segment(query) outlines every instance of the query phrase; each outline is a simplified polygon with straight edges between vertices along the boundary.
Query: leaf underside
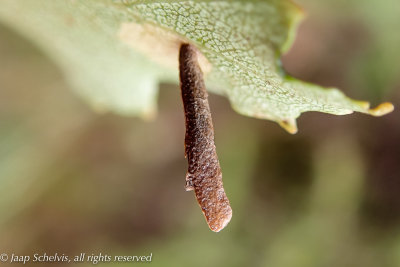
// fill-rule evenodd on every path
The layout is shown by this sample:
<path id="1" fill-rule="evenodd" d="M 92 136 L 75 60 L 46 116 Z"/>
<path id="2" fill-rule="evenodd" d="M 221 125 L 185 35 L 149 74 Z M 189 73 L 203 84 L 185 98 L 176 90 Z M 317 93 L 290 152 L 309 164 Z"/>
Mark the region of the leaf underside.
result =
<path id="1" fill-rule="evenodd" d="M 241 114 L 275 121 L 291 133 L 297 132 L 296 118 L 305 111 L 316 111 L 339 115 L 349 114 L 354 111 L 380 116 L 393 110 L 391 103 L 384 103 L 371 110 L 368 102 L 352 100 L 335 88 L 325 88 L 300 81 L 286 75 L 279 66 L 279 58 L 291 45 L 297 25 L 302 17 L 302 11 L 289 0 L 214 1 L 167 1 L 55 0 L 2 0 L 0 4 L 0 21 L 16 29 L 42 47 L 63 69 L 68 79 L 72 81 L 78 93 L 99 110 L 110 110 L 121 114 L 149 116 L 155 113 L 158 82 L 178 82 L 177 67 L 178 50 L 181 42 L 189 42 L 195 45 L 201 53 L 200 60 L 209 90 L 227 96 L 235 110 Z"/>

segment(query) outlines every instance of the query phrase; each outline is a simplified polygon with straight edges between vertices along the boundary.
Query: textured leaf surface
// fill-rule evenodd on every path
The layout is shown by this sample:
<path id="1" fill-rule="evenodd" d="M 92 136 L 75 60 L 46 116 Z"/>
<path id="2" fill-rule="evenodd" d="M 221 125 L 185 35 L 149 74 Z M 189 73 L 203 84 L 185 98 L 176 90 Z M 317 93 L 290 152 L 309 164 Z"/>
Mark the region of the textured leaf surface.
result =
<path id="1" fill-rule="evenodd" d="M 79 93 L 97 106 L 128 114 L 148 114 L 153 112 L 157 82 L 167 80 L 177 80 L 177 57 L 179 45 L 183 42 L 190 42 L 196 45 L 201 53 L 202 68 L 205 73 L 209 89 L 227 96 L 236 111 L 245 115 L 273 120 L 292 133 L 297 131 L 295 119 L 304 111 L 317 111 L 340 115 L 351 113 L 355 111 L 377 115 L 385 114 L 394 108 L 391 104 L 385 103 L 370 111 L 368 102 L 351 100 L 335 88 L 328 89 L 302 82 L 285 75 L 279 66 L 279 56 L 289 48 L 298 22 L 302 16 L 300 9 L 290 1 L 273 0 L 231 1 L 118 1 L 104 0 L 100 1 L 32 0 L 2 0 L 0 7 L 0 18 L 10 25 L 17 28 L 46 49 L 63 66 L 71 80 L 78 85 Z"/>

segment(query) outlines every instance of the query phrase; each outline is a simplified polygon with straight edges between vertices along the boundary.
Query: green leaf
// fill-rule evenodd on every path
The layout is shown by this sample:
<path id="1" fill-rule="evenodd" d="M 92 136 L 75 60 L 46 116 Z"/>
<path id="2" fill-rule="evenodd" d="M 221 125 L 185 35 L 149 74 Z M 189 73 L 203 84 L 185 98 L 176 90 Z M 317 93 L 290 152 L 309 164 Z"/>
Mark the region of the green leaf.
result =
<path id="1" fill-rule="evenodd" d="M 169 74 L 166 71 L 147 59 L 144 55 L 135 51 L 121 42 L 117 35 L 119 29 L 122 23 L 130 19 L 126 16 L 128 12 L 122 12 L 109 1 L 29 0 L 5 1 L 0 2 L 0 21 L 15 29 L 34 42 L 56 62 L 62 69 L 66 77 L 72 84 L 76 92 L 90 103 L 96 110 L 103 111 L 111 110 L 120 114 L 131 115 L 137 115 L 147 117 L 155 113 L 156 106 L 156 99 L 159 78 Z"/>
<path id="2" fill-rule="evenodd" d="M 296 119 L 302 112 L 317 111 L 340 115 L 356 111 L 378 116 L 388 113 L 394 108 L 390 103 L 385 103 L 371 110 L 367 102 L 351 100 L 335 88 L 324 88 L 306 83 L 287 76 L 279 66 L 279 56 L 290 47 L 296 27 L 302 16 L 301 10 L 289 0 L 216 1 L 206 0 L 199 1 L 145 0 L 138 1 L 84 0 L 65 1 L 59 0 L 2 0 L 0 7 L 0 19 L 29 37 L 45 49 L 62 66 L 70 80 L 75 83 L 79 93 L 95 106 L 125 114 L 154 114 L 157 82 L 177 80 L 177 56 L 180 44 L 185 41 L 196 45 L 199 50 L 201 65 L 205 73 L 209 90 L 226 95 L 237 112 L 246 115 L 275 121 L 291 133 L 297 132 Z"/>

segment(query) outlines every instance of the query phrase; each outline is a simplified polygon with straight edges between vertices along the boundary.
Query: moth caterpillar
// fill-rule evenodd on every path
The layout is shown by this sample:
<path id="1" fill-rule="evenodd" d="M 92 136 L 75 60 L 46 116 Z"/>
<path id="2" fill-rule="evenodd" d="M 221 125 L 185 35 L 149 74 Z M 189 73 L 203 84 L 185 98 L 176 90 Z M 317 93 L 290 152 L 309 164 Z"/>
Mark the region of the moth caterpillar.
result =
<path id="1" fill-rule="evenodd" d="M 186 176 L 186 184 L 185 188 L 188 192 L 193 190 L 210 229 L 215 232 L 222 230 L 229 222 L 232 216 L 232 210 L 228 199 L 223 188 L 222 175 L 214 141 L 214 132 L 206 88 L 204 83 L 203 74 L 199 66 L 197 56 L 197 51 L 195 47 L 189 44 L 182 44 L 180 48 L 179 59 L 180 84 L 186 124 L 185 145 L 185 155 L 188 161 L 188 170 Z"/>

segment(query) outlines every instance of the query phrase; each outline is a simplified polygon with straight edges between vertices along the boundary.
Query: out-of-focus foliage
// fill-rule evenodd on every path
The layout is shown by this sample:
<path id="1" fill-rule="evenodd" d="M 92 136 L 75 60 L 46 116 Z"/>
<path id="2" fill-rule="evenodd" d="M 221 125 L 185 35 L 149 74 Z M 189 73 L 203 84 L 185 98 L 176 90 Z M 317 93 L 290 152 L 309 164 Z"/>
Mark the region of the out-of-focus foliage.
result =
<path id="1" fill-rule="evenodd" d="M 71 1 L 34 0 L 3 0 L 0 6 L 0 19 L 29 37 L 51 54 L 54 59 L 65 69 L 69 77 L 79 88 L 78 92 L 99 109 L 109 109 L 126 114 L 151 115 L 154 111 L 155 93 L 158 82 L 176 78 L 176 65 L 179 46 L 182 42 L 193 42 L 206 58 L 203 65 L 211 89 L 215 88 L 228 97 L 234 109 L 242 114 L 275 121 L 291 133 L 297 132 L 296 119 L 302 113 L 308 111 L 317 111 L 340 115 L 348 114 L 356 111 L 379 116 L 390 112 L 394 107 L 390 104 L 382 105 L 375 109 L 369 109 L 369 102 L 351 100 L 335 88 L 324 88 L 297 80 L 284 74 L 278 63 L 280 54 L 289 48 L 302 13 L 294 3 L 288 0 L 238 1 L 115 1 L 108 0 L 94 1 L 79 0 Z M 170 64 L 170 68 L 162 69 L 144 58 L 139 52 L 144 53 L 158 63 Z M 133 49 L 123 46 L 122 41 L 130 44 Z"/>
<path id="2" fill-rule="evenodd" d="M 111 1 L 66 1 L 62 0 L 52 1 L 41 0 L 11 1 L 1 1 L 0 8 L 0 21 L 15 29 L 38 45 L 61 67 L 69 81 L 73 84 L 75 91 L 92 105 L 96 110 L 103 111 L 111 110 L 120 114 L 150 117 L 155 111 L 159 78 L 169 74 L 168 70 L 160 68 L 148 60 L 144 56 L 129 48 L 120 41 L 117 35 L 121 23 L 128 20 L 127 14 L 114 6 Z"/>
<path id="3" fill-rule="evenodd" d="M 314 38 L 315 43 L 307 49 L 313 49 L 314 54 L 307 54 L 308 58 L 319 58 L 319 64 L 324 66 L 314 66 L 310 68 L 336 69 L 335 74 L 344 75 L 349 88 L 348 89 L 363 95 L 363 97 L 370 98 L 376 103 L 384 99 L 399 82 L 400 54 L 398 50 L 400 42 L 400 35 L 395 34 L 400 22 L 399 16 L 400 8 L 396 0 L 375 1 L 353 0 L 349 1 L 341 0 L 330 0 L 318 2 L 311 0 L 296 1 L 303 6 L 308 16 L 306 23 L 311 29 L 307 32 L 313 35 L 307 35 L 299 38 Z M 305 69 L 309 68 L 306 62 L 300 62 Z M 343 62 L 348 62 L 344 67 Z M 325 37 L 325 43 L 321 42 Z M 320 23 L 315 24 L 316 20 Z"/>
<path id="4" fill-rule="evenodd" d="M 234 210 L 234 216 L 228 227 L 218 234 L 209 231 L 199 210 L 193 194 L 184 191 L 186 164 L 184 157 L 184 122 L 179 87 L 164 84 L 160 91 L 159 116 L 152 122 L 116 116 L 94 114 L 70 92 L 63 73 L 39 49 L 6 27 L 0 26 L 0 170 L 0 253 L 31 255 L 35 253 L 64 253 L 71 256 L 84 252 L 89 254 L 130 255 L 153 254 L 152 266 L 237 266 L 312 267 L 329 266 L 396 267 L 400 265 L 400 139 L 399 110 L 379 119 L 366 116 L 339 117 L 310 113 L 299 118 L 305 129 L 293 137 L 267 122 L 243 117 L 231 111 L 225 98 L 210 95 L 218 152 L 224 176 L 224 184 Z M 399 78 L 400 62 L 396 53 L 390 56 L 389 47 L 397 43 L 391 24 L 384 24 L 384 20 L 395 22 L 395 6 L 388 1 L 349 1 L 322 1 L 302 0 L 309 17 L 301 27 L 294 48 L 284 59 L 284 66 L 295 76 L 327 86 L 338 86 L 353 94 L 375 96 L 375 103 L 384 98 L 400 104 Z M 362 81 L 384 75 L 384 69 L 392 69 L 387 74 L 388 80 L 378 78 L 373 85 Z M 385 59 L 364 56 L 371 51 L 379 52 Z M 121 266 L 121 264 L 104 263 L 97 266 Z M 378 39 L 385 36 L 388 47 Z M 377 42 L 384 48 L 375 51 Z M 379 23 L 386 27 L 378 28 Z"/>

